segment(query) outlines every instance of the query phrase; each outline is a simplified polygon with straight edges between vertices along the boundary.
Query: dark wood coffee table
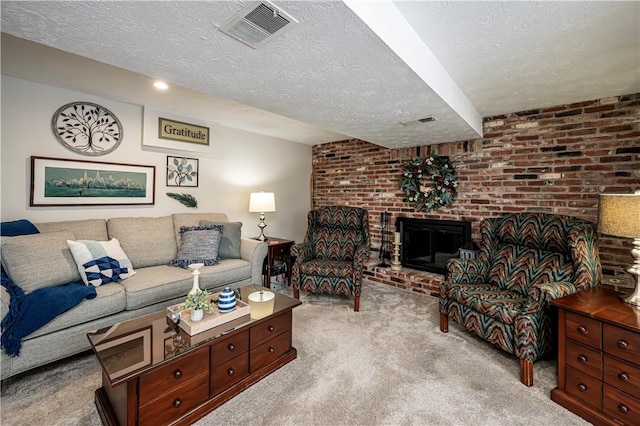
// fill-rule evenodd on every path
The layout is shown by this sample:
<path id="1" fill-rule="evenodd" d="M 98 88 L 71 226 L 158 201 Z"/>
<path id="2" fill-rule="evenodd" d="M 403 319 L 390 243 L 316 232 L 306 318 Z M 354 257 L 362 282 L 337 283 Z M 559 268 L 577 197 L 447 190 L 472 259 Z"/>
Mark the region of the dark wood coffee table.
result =
<path id="1" fill-rule="evenodd" d="M 292 309 L 302 303 L 298 300 L 276 292 L 273 314 L 261 319 L 252 319 L 247 315 L 190 337 L 162 311 L 118 324 L 87 334 L 102 369 L 102 386 L 95 391 L 95 403 L 104 425 L 155 425 L 164 424 L 187 425 L 196 421 L 248 387 L 297 357 L 297 351 L 292 345 Z M 252 285 L 240 288 L 243 301 L 248 301 L 248 295 L 261 287 Z"/>

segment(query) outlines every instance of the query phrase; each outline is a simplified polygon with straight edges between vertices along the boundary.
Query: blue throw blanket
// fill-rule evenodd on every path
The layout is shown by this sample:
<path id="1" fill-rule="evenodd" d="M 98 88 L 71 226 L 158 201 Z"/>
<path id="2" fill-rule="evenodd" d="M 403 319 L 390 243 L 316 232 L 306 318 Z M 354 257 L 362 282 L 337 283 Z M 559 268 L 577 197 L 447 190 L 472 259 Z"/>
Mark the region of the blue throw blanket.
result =
<path id="1" fill-rule="evenodd" d="M 1 274 L 1 285 L 7 290 L 11 297 L 9 311 L 1 323 L 2 336 L 0 338 L 1 346 L 9 356 L 18 356 L 21 348 L 22 339 L 49 322 L 58 315 L 74 307 L 85 299 L 92 299 L 96 297 L 96 289 L 92 286 L 87 286 L 81 281 L 59 286 L 55 286 L 37 289 L 25 296 L 23 290 L 10 279 L 2 269 Z M 0 230 L 3 237 L 39 233 L 37 229 L 29 221 L 3 222 Z"/>

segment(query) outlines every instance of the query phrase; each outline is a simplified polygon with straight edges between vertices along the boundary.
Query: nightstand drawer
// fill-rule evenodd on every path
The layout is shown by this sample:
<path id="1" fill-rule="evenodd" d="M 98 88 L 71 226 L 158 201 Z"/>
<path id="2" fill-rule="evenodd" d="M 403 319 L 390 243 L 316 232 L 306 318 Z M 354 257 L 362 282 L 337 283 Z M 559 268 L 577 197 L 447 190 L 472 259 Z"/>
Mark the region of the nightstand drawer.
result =
<path id="1" fill-rule="evenodd" d="M 292 245 L 293 247 L 294 242 L 292 242 L 288 244 L 281 244 L 274 246 L 270 247 L 271 252 L 271 256 L 274 258 L 279 258 L 283 256 L 284 255 L 289 255 L 290 249 Z"/>
<path id="2" fill-rule="evenodd" d="M 605 355 L 604 360 L 604 381 L 618 389 L 619 389 L 636 397 L 636 398 L 640 398 L 640 366 L 632 364 L 609 355 Z"/>
<path id="3" fill-rule="evenodd" d="M 229 361 L 229 360 L 242 354 L 248 352 L 249 344 L 249 330 L 244 331 L 221 338 L 212 345 L 212 368 L 214 368 Z"/>
<path id="4" fill-rule="evenodd" d="M 147 405 L 139 409 L 139 425 L 154 425 L 165 424 L 178 418 L 193 408 L 207 399 L 209 395 L 209 376 L 207 371 L 207 374 L 203 374 L 182 386 L 171 389 L 171 392 Z"/>
<path id="5" fill-rule="evenodd" d="M 604 412 L 622 422 L 626 425 L 640 425 L 640 400 L 639 400 L 606 384 L 604 385 L 603 406 Z"/>
<path id="6" fill-rule="evenodd" d="M 249 356 L 248 351 L 213 369 L 211 375 L 211 395 L 216 395 L 241 379 L 247 376 L 249 372 Z"/>
<path id="7" fill-rule="evenodd" d="M 571 395 L 598 409 L 602 408 L 601 400 L 602 396 L 602 382 L 586 374 L 580 372 L 570 367 L 566 367 L 566 392 Z"/>
<path id="8" fill-rule="evenodd" d="M 604 351 L 608 353 L 636 364 L 640 362 L 640 333 L 637 333 L 607 324 L 604 324 Z"/>
<path id="9" fill-rule="evenodd" d="M 567 366 L 568 365 L 599 380 L 602 378 L 602 352 L 599 351 L 592 348 L 567 339 L 565 353 Z"/>
<path id="10" fill-rule="evenodd" d="M 283 314 L 273 317 L 267 318 L 267 320 L 262 323 L 251 328 L 250 333 L 250 346 L 252 349 L 263 342 L 264 340 L 272 338 L 286 331 L 291 331 L 291 319 L 292 317 L 291 310 Z"/>
<path id="11" fill-rule="evenodd" d="M 579 342 L 597 349 L 602 349 L 602 344 L 601 340 L 602 332 L 602 325 L 600 321 L 567 311 L 566 315 L 565 330 L 567 338 Z"/>
<path id="12" fill-rule="evenodd" d="M 209 365 L 209 348 L 205 347 L 185 356 L 179 357 L 156 370 L 140 376 L 139 389 L 140 389 L 139 404 L 141 407 L 151 402 L 165 394 L 173 391 L 184 383 L 189 382 L 197 376 L 204 374 L 208 377 Z"/>

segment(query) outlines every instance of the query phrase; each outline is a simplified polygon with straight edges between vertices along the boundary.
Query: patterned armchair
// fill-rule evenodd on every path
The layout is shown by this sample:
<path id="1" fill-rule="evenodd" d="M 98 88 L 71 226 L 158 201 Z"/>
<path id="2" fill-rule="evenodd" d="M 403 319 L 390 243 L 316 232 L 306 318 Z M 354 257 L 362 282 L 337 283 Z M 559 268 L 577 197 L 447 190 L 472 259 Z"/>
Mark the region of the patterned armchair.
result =
<path id="1" fill-rule="evenodd" d="M 290 254 L 295 258 L 292 270 L 292 280 L 295 298 L 299 298 L 300 289 L 314 293 L 340 294 L 354 297 L 354 311 L 359 311 L 363 267 L 369 256 L 370 245 L 368 211 L 364 209 L 340 206 L 320 207 L 308 213 L 308 227 L 304 242 L 293 246 Z"/>
<path id="2" fill-rule="evenodd" d="M 447 333 L 449 318 L 488 341 L 520 358 L 520 381 L 527 386 L 533 386 L 533 362 L 551 353 L 553 346 L 553 333 L 549 302 L 554 299 L 598 285 L 602 277 L 602 273 L 594 224 L 574 217 L 540 213 L 520 213 L 482 220 L 480 227 L 480 252 L 477 259 L 451 259 L 448 263 L 448 278 L 440 285 L 440 331 Z"/>

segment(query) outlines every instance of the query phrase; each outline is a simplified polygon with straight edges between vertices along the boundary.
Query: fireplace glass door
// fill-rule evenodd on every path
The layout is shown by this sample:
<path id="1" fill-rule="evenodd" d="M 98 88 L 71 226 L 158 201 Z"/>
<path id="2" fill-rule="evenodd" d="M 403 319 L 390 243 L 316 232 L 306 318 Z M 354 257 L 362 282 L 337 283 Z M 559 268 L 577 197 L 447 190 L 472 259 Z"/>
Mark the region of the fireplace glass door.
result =
<path id="1" fill-rule="evenodd" d="M 398 218 L 397 225 L 401 238 L 402 243 L 400 252 L 402 265 L 408 268 L 438 273 L 444 275 L 446 271 L 446 264 L 449 259 L 460 256 L 459 249 L 471 242 L 471 223 L 463 221 L 451 221 L 405 218 Z"/>

